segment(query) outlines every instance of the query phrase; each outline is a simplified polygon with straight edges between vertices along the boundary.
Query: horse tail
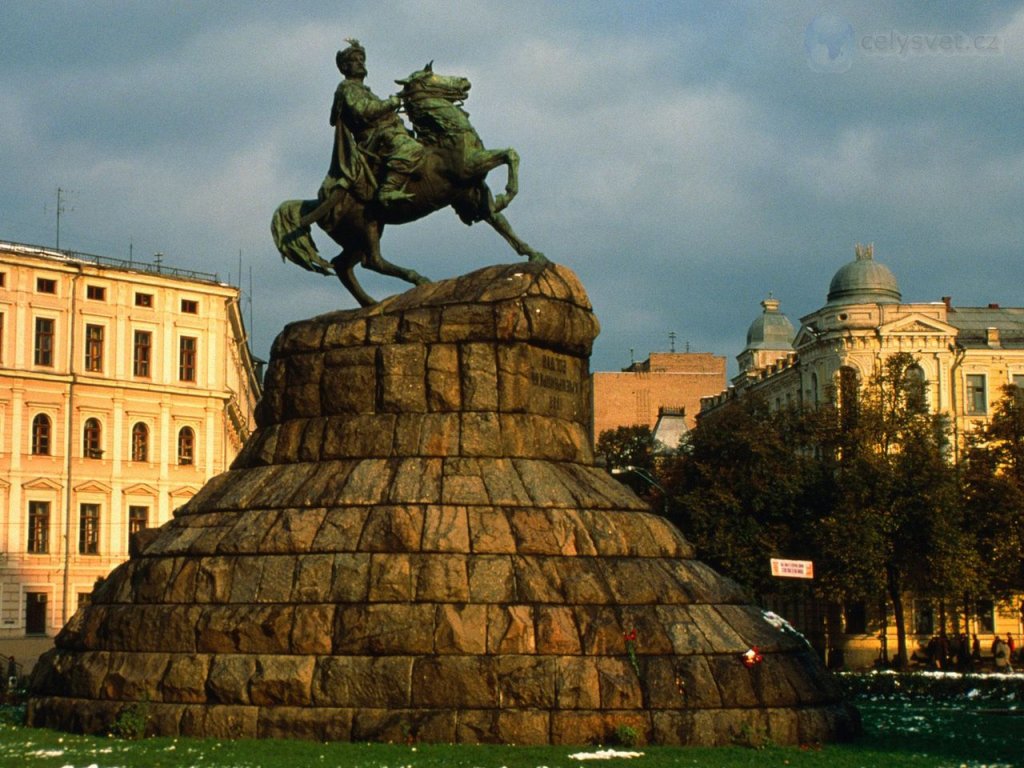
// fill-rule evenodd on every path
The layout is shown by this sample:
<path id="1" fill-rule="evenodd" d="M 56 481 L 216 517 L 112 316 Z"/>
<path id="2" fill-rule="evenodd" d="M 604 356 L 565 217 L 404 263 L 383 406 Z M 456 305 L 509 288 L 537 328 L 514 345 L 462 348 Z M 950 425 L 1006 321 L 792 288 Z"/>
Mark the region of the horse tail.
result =
<path id="1" fill-rule="evenodd" d="M 320 200 L 289 200 L 281 204 L 274 213 L 271 224 L 271 230 L 275 244 L 283 260 L 291 261 L 309 271 L 326 275 L 334 274 L 334 268 L 329 262 L 321 258 L 311 234 L 309 225 L 303 223 L 302 219 L 320 205 Z"/>

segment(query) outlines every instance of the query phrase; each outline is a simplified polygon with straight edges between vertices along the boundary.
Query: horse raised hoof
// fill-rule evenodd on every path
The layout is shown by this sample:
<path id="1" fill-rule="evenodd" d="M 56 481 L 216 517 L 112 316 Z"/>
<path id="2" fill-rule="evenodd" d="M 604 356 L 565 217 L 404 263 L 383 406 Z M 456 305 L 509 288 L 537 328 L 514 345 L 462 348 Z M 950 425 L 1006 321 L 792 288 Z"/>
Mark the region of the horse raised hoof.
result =
<path id="1" fill-rule="evenodd" d="M 430 284 L 432 281 L 428 278 L 418 273 L 414 272 L 410 276 L 410 282 L 418 286 Z"/>

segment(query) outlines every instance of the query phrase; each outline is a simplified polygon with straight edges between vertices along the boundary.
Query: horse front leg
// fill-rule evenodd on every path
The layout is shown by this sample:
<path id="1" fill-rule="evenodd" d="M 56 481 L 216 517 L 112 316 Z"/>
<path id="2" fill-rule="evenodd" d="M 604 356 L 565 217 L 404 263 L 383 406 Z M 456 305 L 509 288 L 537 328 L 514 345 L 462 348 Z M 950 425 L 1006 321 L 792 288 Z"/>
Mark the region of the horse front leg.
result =
<path id="1" fill-rule="evenodd" d="M 500 235 L 504 238 L 519 255 L 527 257 L 529 262 L 548 263 L 548 259 L 540 252 L 533 249 L 515 233 L 506 218 L 501 213 L 492 213 L 485 221 Z"/>
<path id="2" fill-rule="evenodd" d="M 493 213 L 498 214 L 507 207 L 518 193 L 519 155 L 513 148 L 495 150 L 482 150 L 470 154 L 464 159 L 463 172 L 467 180 L 477 178 L 484 179 L 489 172 L 502 165 L 507 167 L 507 179 L 504 193 L 496 196 L 491 207 Z"/>
<path id="3" fill-rule="evenodd" d="M 399 278 L 414 285 L 420 285 L 429 284 L 431 281 L 414 270 L 401 267 L 388 261 L 383 258 L 380 249 L 380 226 L 375 222 L 368 226 L 366 232 L 367 248 L 363 258 L 363 266 L 369 269 L 385 275 Z"/>
<path id="4" fill-rule="evenodd" d="M 500 194 L 495 198 L 493 214 L 498 214 L 508 206 L 518 193 L 518 182 L 519 154 L 513 149 L 510 148 L 505 150 L 506 156 L 507 176 L 507 180 L 504 194 Z"/>

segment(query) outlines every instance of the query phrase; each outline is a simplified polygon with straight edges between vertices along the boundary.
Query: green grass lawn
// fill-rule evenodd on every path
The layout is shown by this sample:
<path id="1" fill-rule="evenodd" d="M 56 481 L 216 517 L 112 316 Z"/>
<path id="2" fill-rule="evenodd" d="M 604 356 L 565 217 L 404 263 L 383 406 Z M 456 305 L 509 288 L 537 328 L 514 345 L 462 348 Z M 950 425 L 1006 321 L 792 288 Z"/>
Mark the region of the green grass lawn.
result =
<path id="1" fill-rule="evenodd" d="M 138 766 L 175 768 L 187 766 L 228 767 L 303 768 L 307 766 L 343 766 L 347 768 L 577 768 L 588 766 L 629 766 L 633 768 L 777 766 L 836 768 L 868 768 L 887 766 L 968 766 L 972 768 L 1024 765 L 1024 708 L 1013 710 L 1005 704 L 960 697 L 944 702 L 895 696 L 863 696 L 855 700 L 864 717 L 866 734 L 851 744 L 786 748 L 769 746 L 764 748 L 730 747 L 717 748 L 615 747 L 619 751 L 643 752 L 642 757 L 587 760 L 572 757 L 577 753 L 595 753 L 600 748 L 362 744 L 335 743 L 324 744 L 296 741 L 237 741 L 158 738 L 129 741 L 114 738 L 86 737 L 8 724 L 0 725 L 0 766 L 42 768 Z"/>

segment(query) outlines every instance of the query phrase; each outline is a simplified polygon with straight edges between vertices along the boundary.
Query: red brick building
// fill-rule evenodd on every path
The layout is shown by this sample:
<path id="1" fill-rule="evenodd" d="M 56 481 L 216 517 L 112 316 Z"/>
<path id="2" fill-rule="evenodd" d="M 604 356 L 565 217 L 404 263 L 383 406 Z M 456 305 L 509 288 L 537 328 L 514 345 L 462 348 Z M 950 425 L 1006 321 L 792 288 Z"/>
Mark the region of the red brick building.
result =
<path id="1" fill-rule="evenodd" d="M 647 425 L 654 430 L 661 409 L 683 409 L 687 428 L 693 428 L 702 397 L 720 392 L 726 384 L 726 357 L 701 352 L 669 353 L 650 353 L 647 360 L 635 363 L 619 372 L 596 372 L 592 373 L 593 395 L 593 438 L 595 442 L 603 431 L 621 426 Z"/>

